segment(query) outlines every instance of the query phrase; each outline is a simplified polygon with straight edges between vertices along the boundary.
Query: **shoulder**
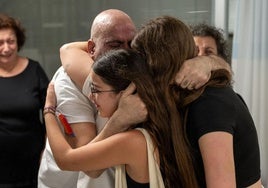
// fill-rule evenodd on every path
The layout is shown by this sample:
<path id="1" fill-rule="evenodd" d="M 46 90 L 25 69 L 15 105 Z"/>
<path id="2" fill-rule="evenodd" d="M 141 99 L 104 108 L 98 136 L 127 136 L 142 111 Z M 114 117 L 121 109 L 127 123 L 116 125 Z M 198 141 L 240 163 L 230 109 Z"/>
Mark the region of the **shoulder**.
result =
<path id="1" fill-rule="evenodd" d="M 204 92 L 201 97 L 209 97 L 213 99 L 217 99 L 225 97 L 231 97 L 235 96 L 235 93 L 231 87 L 207 87 L 204 91 Z"/>
<path id="2" fill-rule="evenodd" d="M 118 152 L 124 153 L 128 155 L 128 157 L 132 156 L 133 157 L 138 153 L 142 154 L 145 150 L 146 152 L 146 140 L 142 132 L 141 132 L 137 130 L 132 130 L 120 133 L 119 133 L 107 138 L 105 142 L 106 142 L 105 146 L 111 146 L 111 148 L 117 148 L 118 150 Z"/>
<path id="3" fill-rule="evenodd" d="M 120 151 L 124 156 L 124 160 L 126 165 L 127 163 L 127 168 L 129 172 L 132 176 L 136 176 L 133 174 L 139 174 L 138 176 L 147 172 L 148 168 L 148 161 L 147 163 L 148 157 L 148 153 L 147 142 L 145 137 L 143 133 L 139 130 L 132 130 L 122 133 L 121 135 L 117 135 L 120 137 L 118 141 L 119 141 L 119 144 L 124 144 L 121 147 Z"/>
<path id="4" fill-rule="evenodd" d="M 146 142 L 146 140 L 144 135 L 141 131 L 137 130 L 132 130 L 124 132 L 114 135 L 119 139 L 117 140 L 121 141 L 126 144 L 130 144 L 136 146 L 139 144 L 147 143 Z"/>
<path id="5" fill-rule="evenodd" d="M 32 69 L 30 70 L 32 70 L 36 71 L 37 75 L 42 78 L 43 78 L 47 83 L 48 79 L 47 75 L 45 71 L 39 62 L 35 60 L 28 58 L 28 67 Z"/>
<path id="6" fill-rule="evenodd" d="M 35 70 L 38 69 L 42 69 L 41 66 L 38 61 L 28 58 L 26 58 L 27 64 L 28 64 L 28 68 L 35 69 Z"/>
<path id="7" fill-rule="evenodd" d="M 237 98 L 237 96 L 233 90 L 229 87 L 218 88 L 214 87 L 207 87 L 204 91 L 202 95 L 195 101 L 191 104 L 191 107 L 198 110 L 199 111 L 198 113 L 202 112 L 213 111 L 216 109 L 221 110 L 219 111 L 226 110 L 230 110 L 234 109 L 234 102 L 236 102 Z"/>
<path id="8" fill-rule="evenodd" d="M 36 60 L 34 60 L 30 58 L 28 58 L 28 62 L 29 66 L 35 68 L 35 69 L 44 73 L 45 73 L 45 72 L 41 64 Z"/>
<path id="9" fill-rule="evenodd" d="M 238 98 L 236 94 L 231 87 L 226 87 L 219 88 L 213 87 L 207 87 L 202 94 L 197 100 L 192 103 L 190 107 L 197 110 L 198 114 L 203 113 L 211 112 L 211 113 L 215 112 L 216 113 L 223 112 L 227 110 L 230 112 L 235 109 L 234 102 L 235 104 Z"/>
<path id="10" fill-rule="evenodd" d="M 187 122 L 187 126 L 190 127 L 191 131 L 194 131 L 194 134 L 199 135 L 199 137 L 204 134 L 209 132 L 220 131 L 225 131 L 233 134 L 236 121 L 237 108 L 235 104 L 237 100 L 237 97 L 234 91 L 230 88 L 216 88 L 208 87 L 200 97 L 190 105 L 189 110 Z"/>
<path id="11" fill-rule="evenodd" d="M 43 69 L 42 68 L 39 62 L 35 60 L 28 58 L 28 64 L 31 68 L 32 67 L 39 69 Z"/>
<path id="12" fill-rule="evenodd" d="M 27 58 L 29 62 L 29 63 L 38 64 L 40 63 L 36 60 L 29 58 Z"/>
<path id="13" fill-rule="evenodd" d="M 109 159 L 110 161 L 113 165 L 118 164 L 127 164 L 132 166 L 132 167 L 136 166 L 139 161 L 145 161 L 143 160 L 147 158 L 147 147 L 145 138 L 141 132 L 137 130 L 129 130 L 131 131 L 121 132 L 123 133 L 118 133 L 105 139 L 101 141 L 97 142 L 94 143 L 94 151 L 101 153 L 101 155 L 105 155 L 105 158 Z"/>

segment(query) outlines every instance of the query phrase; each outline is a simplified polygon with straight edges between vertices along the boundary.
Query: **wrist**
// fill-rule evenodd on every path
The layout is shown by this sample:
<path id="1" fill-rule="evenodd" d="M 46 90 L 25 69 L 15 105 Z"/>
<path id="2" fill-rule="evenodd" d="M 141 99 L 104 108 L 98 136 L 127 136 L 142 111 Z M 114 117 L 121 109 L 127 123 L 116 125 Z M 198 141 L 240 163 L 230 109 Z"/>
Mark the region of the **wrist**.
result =
<path id="1" fill-rule="evenodd" d="M 45 108 L 44 106 L 43 112 L 43 116 L 45 116 L 47 114 L 51 114 L 55 115 L 56 111 L 55 107 L 51 106 L 46 106 Z"/>
<path id="2" fill-rule="evenodd" d="M 110 129 L 115 129 L 116 132 L 121 132 L 126 130 L 129 123 L 128 121 L 130 121 L 130 118 L 126 118 L 128 117 L 126 113 L 121 112 L 118 110 L 116 110 L 113 115 L 109 118 L 109 124 L 114 125 L 110 127 L 112 128 Z"/>
<path id="3" fill-rule="evenodd" d="M 231 73 L 231 68 L 229 64 L 222 58 L 218 56 L 214 55 L 209 55 L 211 56 L 208 56 L 210 60 L 209 59 L 210 64 L 209 62 L 211 69 L 211 71 L 214 71 L 220 69 L 224 69 Z"/>
<path id="4" fill-rule="evenodd" d="M 208 60 L 210 71 L 218 70 L 216 69 L 218 68 L 214 66 L 218 65 L 215 63 L 215 59 L 213 55 L 208 55 L 210 56 L 204 56 L 208 58 Z"/>

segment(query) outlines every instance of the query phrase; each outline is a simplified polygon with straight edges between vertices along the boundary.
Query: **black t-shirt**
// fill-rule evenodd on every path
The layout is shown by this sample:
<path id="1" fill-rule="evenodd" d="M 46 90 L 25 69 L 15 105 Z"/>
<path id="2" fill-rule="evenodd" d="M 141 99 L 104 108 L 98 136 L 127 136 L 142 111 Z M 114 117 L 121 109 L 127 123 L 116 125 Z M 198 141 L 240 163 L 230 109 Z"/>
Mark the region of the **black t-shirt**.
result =
<path id="1" fill-rule="evenodd" d="M 29 187 L 36 184 L 40 159 L 41 151 L 43 150 L 45 142 L 45 127 L 40 120 L 40 110 L 42 110 L 45 102 L 46 91 L 49 81 L 45 73 L 39 64 L 33 60 L 29 60 L 29 63 L 23 72 L 15 76 L 9 77 L 0 77 L 0 155 L 0 188 L 2 184 L 8 187 L 20 187 Z"/>
<path id="2" fill-rule="evenodd" d="M 233 135 L 234 154 L 237 188 L 246 187 L 256 182 L 260 177 L 260 157 L 258 141 L 256 129 L 254 123 L 246 105 L 232 89 L 228 87 L 224 88 L 216 88 L 208 87 L 200 97 L 190 105 L 188 114 L 187 125 L 187 132 L 189 141 L 192 146 L 198 178 L 201 187 L 206 187 L 205 180 L 204 169 L 198 143 L 199 138 L 203 135 L 210 132 L 221 131 L 227 132 Z"/>
<path id="3" fill-rule="evenodd" d="M 129 177 L 128 173 L 126 173 L 126 177 L 127 185 L 128 188 L 149 188 L 150 186 L 150 184 L 148 183 L 139 183 L 135 181 L 130 177 Z"/>

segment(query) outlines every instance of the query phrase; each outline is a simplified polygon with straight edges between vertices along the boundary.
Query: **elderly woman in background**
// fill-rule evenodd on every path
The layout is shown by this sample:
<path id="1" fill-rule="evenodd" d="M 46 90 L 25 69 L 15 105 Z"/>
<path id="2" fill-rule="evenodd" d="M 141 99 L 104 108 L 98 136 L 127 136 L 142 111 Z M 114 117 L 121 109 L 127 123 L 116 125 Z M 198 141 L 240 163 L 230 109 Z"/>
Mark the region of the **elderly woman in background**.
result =
<path id="1" fill-rule="evenodd" d="M 220 57 L 230 64 L 230 49 L 228 48 L 228 44 L 223 35 L 223 30 L 210 25 L 203 23 L 199 23 L 201 24 L 191 25 L 190 28 L 193 35 L 194 39 L 198 52 L 198 56 L 204 56 L 215 55 Z"/>
<path id="2" fill-rule="evenodd" d="M 37 187 L 37 177 L 40 158 L 45 142 L 45 128 L 40 119 L 40 109 L 43 109 L 45 100 L 46 90 L 49 81 L 47 76 L 38 62 L 25 57 L 21 57 L 18 53 L 24 44 L 25 40 L 25 32 L 19 21 L 5 14 L 0 14 L 0 101 L 0 165 L 1 169 L 0 174 L 0 187 L 7 187 L 32 188 Z"/>

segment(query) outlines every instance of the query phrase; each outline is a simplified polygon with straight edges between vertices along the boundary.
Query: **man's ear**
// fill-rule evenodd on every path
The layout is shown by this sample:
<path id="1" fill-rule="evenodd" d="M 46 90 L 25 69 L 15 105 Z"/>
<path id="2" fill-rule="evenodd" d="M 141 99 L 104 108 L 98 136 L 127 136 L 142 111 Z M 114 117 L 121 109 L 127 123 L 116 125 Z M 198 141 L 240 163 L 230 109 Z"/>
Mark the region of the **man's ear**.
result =
<path id="1" fill-rule="evenodd" d="M 93 56 L 95 51 L 95 44 L 90 38 L 88 41 L 88 51 L 90 56 Z"/>

